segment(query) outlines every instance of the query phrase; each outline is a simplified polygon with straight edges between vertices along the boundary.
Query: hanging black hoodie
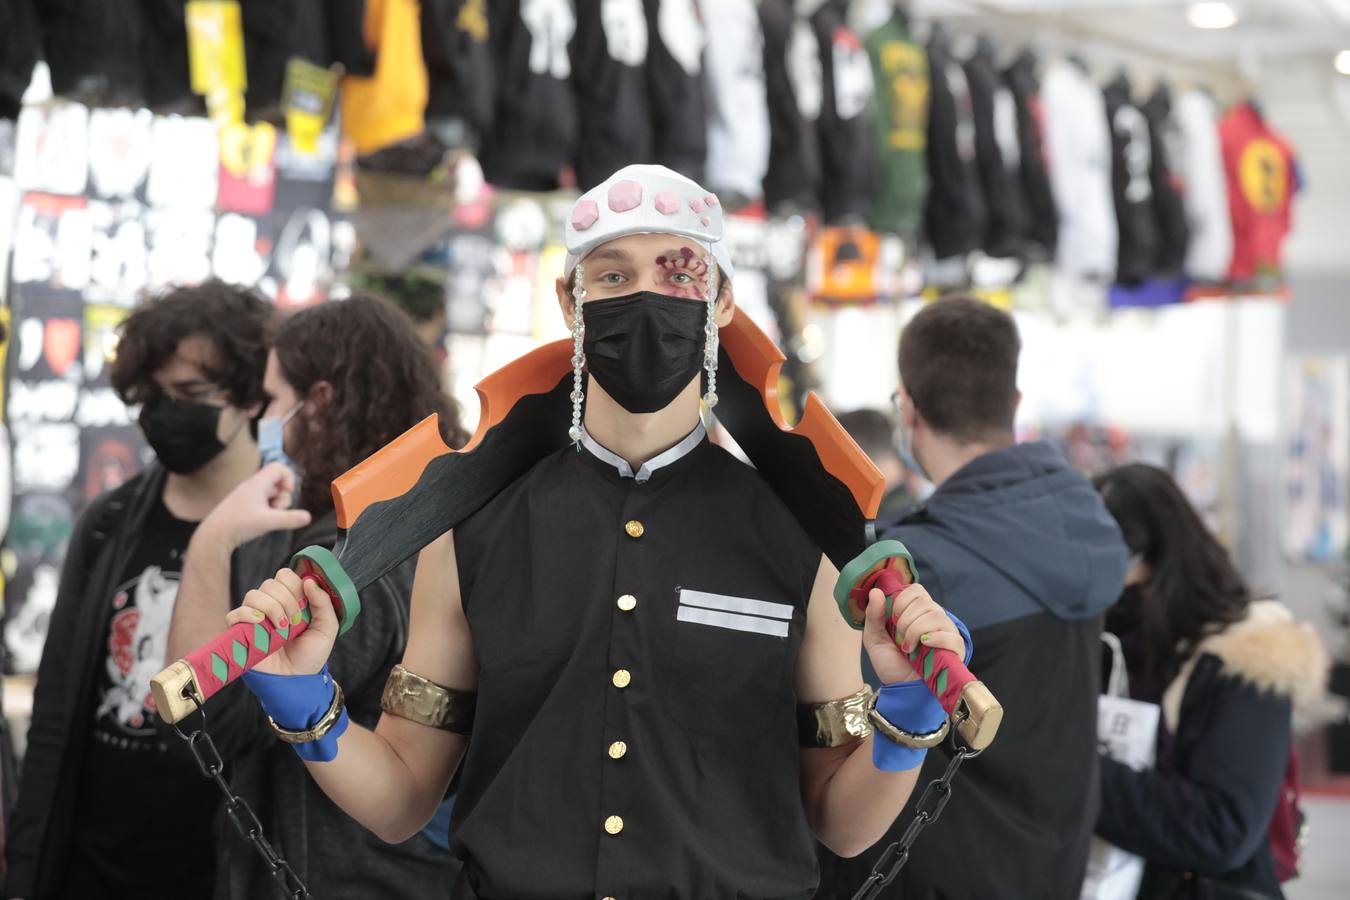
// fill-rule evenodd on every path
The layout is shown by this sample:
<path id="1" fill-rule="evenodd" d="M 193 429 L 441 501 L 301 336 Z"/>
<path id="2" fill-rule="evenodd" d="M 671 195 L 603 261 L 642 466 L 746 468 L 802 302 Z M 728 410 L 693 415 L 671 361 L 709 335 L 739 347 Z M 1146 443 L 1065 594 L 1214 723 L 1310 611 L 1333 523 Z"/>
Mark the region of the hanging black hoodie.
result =
<path id="1" fill-rule="evenodd" d="M 1189 248 L 1190 232 L 1184 201 L 1184 186 L 1181 181 L 1180 156 L 1183 140 L 1177 123 L 1172 115 L 1171 92 L 1165 83 L 1159 85 L 1142 109 L 1149 126 L 1151 150 L 1150 178 L 1154 197 L 1154 210 L 1159 240 L 1153 269 L 1160 274 L 1174 275 L 1183 272 Z"/>
<path id="2" fill-rule="evenodd" d="M 971 94 L 965 72 L 951 53 L 947 33 L 941 26 L 934 26 L 928 45 L 931 91 L 927 151 L 930 185 L 925 214 L 925 231 L 938 259 L 962 256 L 981 247 L 987 219 L 983 195 L 976 169 L 976 128 Z"/>
<path id="3" fill-rule="evenodd" d="M 537 13 L 528 24 L 522 17 L 522 0 L 489 0 L 489 30 L 497 88 L 497 101 L 491 128 L 485 140 L 481 160 L 486 180 L 500 187 L 522 190 L 546 191 L 558 189 L 560 172 L 572 162 L 577 138 L 577 101 L 570 81 L 572 68 L 568 47 L 576 28 L 575 12 L 569 0 L 531 7 Z"/>
<path id="4" fill-rule="evenodd" d="M 819 49 L 808 23 L 796 16 L 791 0 L 762 0 L 759 11 L 764 38 L 764 69 L 770 128 L 770 157 L 764 184 L 765 203 L 771 211 L 785 204 L 813 210 L 817 206 L 821 176 L 820 152 L 817 140 L 817 123 L 820 115 L 819 86 L 822 77 Z M 815 85 L 801 84 L 812 97 L 798 96 L 799 82 L 813 80 Z"/>
<path id="5" fill-rule="evenodd" d="M 420 4 L 420 24 L 423 55 L 427 69 L 429 90 L 426 116 L 432 129 L 450 146 L 480 147 L 482 136 L 491 128 L 495 98 L 495 88 L 486 0 L 423 0 Z"/>
<path id="6" fill-rule="evenodd" d="M 651 41 L 641 0 L 576 0 L 576 31 L 570 50 L 581 129 L 575 162 L 578 186 L 584 191 L 598 184 L 625 165 L 651 162 L 653 134 L 647 95 L 647 63 Z"/>
<path id="7" fill-rule="evenodd" d="M 889 525 L 878 523 L 882 537 L 902 540 L 914 557 L 920 581 L 931 595 L 968 625 L 976 651 L 975 672 L 1004 706 L 1005 718 L 996 740 L 979 759 L 962 768 L 954 785 L 954 801 L 927 831 L 900 876 L 880 896 L 913 900 L 1078 900 L 1098 808 L 1097 703 L 1100 680 L 1100 633 L 1103 613 L 1120 595 L 1128 553 L 1117 526 L 1090 483 L 1049 443 L 1034 442 L 997 450 L 973 460 L 942 483 L 924 505 Z M 870 850 L 853 860 L 825 860 L 820 897 L 851 897 L 881 853 L 909 825 L 918 790 L 888 834 Z M 940 776 L 949 760 L 945 752 L 930 750 L 917 782 L 922 785 Z"/>
<path id="8" fill-rule="evenodd" d="M 995 257 L 1022 256 L 1028 225 L 1027 211 L 1020 180 L 1020 151 L 1015 102 L 995 65 L 993 44 L 986 38 L 981 38 L 974 53 L 964 65 L 974 112 L 977 168 L 988 214 L 982 244 L 984 251 Z"/>
<path id="9" fill-rule="evenodd" d="M 1058 214 L 1047 171 L 1047 160 L 1044 145 L 1044 126 L 1036 55 L 1028 49 L 1023 51 L 1006 71 L 1005 78 L 1016 102 L 1020 148 L 1019 160 L 1021 184 L 1028 211 L 1028 240 L 1043 251 L 1044 258 L 1053 260 L 1058 234 Z"/>
<path id="10" fill-rule="evenodd" d="M 141 3 L 111 3 L 106 0 L 63 0 L 63 2 L 41 2 L 37 6 L 41 23 L 44 55 L 50 69 L 53 90 L 56 94 L 96 105 L 139 105 L 145 100 L 146 16 Z"/>
<path id="11" fill-rule="evenodd" d="M 29 83 L 38 55 L 39 35 L 37 14 L 32 0 L 8 0 L 0 6 L 0 119 L 13 119 L 17 117 L 22 97 Z"/>
<path id="12" fill-rule="evenodd" d="M 1116 281 L 1126 285 L 1137 284 L 1153 273 L 1158 240 L 1151 175 L 1152 150 L 1147 120 L 1132 100 L 1130 83 L 1122 72 L 1104 90 L 1105 107 L 1112 139 L 1112 179 L 1119 238 Z"/>

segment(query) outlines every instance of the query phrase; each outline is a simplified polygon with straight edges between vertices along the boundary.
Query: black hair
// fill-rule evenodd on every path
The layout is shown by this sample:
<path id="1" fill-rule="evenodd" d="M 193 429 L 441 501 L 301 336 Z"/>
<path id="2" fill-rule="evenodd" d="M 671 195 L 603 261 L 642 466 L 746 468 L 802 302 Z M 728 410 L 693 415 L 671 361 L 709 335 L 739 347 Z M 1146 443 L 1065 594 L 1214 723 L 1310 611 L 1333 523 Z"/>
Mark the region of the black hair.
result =
<path id="1" fill-rule="evenodd" d="M 1119 525 L 1128 548 L 1148 566 L 1148 575 L 1140 587 L 1140 623 L 1145 644 L 1144 666 L 1155 684 L 1167 684 L 1202 637 L 1219 627 L 1244 619 L 1253 597 L 1226 550 L 1210 532 L 1169 473 L 1156 467 L 1135 463 L 1109 470 L 1093 480 L 1106 506 Z"/>
<path id="2" fill-rule="evenodd" d="M 893 459 L 899 461 L 899 454 L 894 442 L 894 423 L 884 412 L 872 409 L 860 409 L 840 414 L 837 418 L 839 423 L 874 463 L 886 459 Z"/>
<path id="3" fill-rule="evenodd" d="M 143 302 L 120 326 L 117 350 L 110 367 L 110 382 L 121 399 L 128 404 L 142 403 L 157 390 L 152 376 L 174 356 L 183 340 L 200 336 L 214 345 L 213 359 L 204 365 L 205 374 L 215 384 L 226 390 L 233 405 L 244 410 L 265 403 L 263 384 L 268 344 L 274 316 L 274 306 L 255 291 L 213 279 L 196 286 L 175 288 Z"/>

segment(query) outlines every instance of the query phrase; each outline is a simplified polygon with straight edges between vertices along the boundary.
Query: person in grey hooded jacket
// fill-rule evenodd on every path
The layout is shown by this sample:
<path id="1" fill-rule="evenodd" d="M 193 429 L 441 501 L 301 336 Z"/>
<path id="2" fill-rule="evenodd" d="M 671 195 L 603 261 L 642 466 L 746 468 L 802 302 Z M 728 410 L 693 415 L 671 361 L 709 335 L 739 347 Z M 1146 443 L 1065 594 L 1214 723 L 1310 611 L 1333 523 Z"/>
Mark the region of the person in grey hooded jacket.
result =
<path id="1" fill-rule="evenodd" d="M 883 537 L 902 540 L 914 556 L 919 576 L 968 626 L 981 651 L 978 674 L 1004 706 L 1006 717 L 995 744 L 959 772 L 952 803 L 922 837 L 903 872 L 881 895 L 916 900 L 1077 899 L 1098 807 L 1096 707 L 1100 678 L 1100 636 L 1103 612 L 1120 596 L 1128 553 L 1119 529 L 1090 483 L 1048 442 L 1015 443 L 1013 421 L 1019 398 L 1015 374 L 1021 342 L 1009 315 L 974 299 L 951 298 L 927 306 L 905 328 L 900 343 L 901 390 L 897 394 L 901 455 L 937 487 L 924 504 L 877 528 Z M 823 860 L 821 897 L 851 897 L 889 842 L 896 841 L 913 814 L 913 800 L 886 838 L 856 860 Z M 939 777 L 949 760 L 945 753 L 930 753 L 919 783 Z"/>

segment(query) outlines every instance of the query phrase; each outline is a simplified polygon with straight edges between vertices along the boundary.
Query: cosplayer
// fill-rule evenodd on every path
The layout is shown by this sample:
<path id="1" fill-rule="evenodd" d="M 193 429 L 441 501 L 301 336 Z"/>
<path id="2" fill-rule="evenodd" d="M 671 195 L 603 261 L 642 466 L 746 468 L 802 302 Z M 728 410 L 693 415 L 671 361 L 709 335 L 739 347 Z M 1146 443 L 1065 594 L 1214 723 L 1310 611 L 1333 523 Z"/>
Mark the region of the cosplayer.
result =
<path id="1" fill-rule="evenodd" d="M 283 739 L 294 744 L 316 783 L 346 812 L 388 842 L 407 840 L 432 816 L 459 768 L 453 832 L 464 867 L 451 895 L 457 898 L 809 897 L 817 881 L 814 837 L 842 855 L 856 855 L 880 839 L 910 796 L 924 752 L 947 732 L 945 671 L 926 683 L 933 656 L 969 654 L 963 630 L 919 585 L 854 595 L 862 639 L 835 605 L 838 574 L 809 523 L 771 487 L 764 463 L 752 469 L 707 440 L 699 406 L 717 407 L 719 336 L 736 315 L 721 204 L 697 184 L 660 166 L 630 166 L 579 199 L 565 228 L 567 264 L 557 284 L 558 301 L 573 330 L 569 377 L 532 400 L 559 422 L 551 446 L 419 554 L 409 643 L 385 690 L 383 716 L 373 731 L 349 723 L 325 663 L 343 622 L 320 584 L 287 568 L 249 594 L 228 620 L 233 627 L 306 628 L 244 676 Z M 875 696 L 864 687 L 859 661 L 864 648 L 884 687 Z M 505 466 L 501 444 L 484 466 Z M 445 490 L 472 494 L 472 478 Z"/>

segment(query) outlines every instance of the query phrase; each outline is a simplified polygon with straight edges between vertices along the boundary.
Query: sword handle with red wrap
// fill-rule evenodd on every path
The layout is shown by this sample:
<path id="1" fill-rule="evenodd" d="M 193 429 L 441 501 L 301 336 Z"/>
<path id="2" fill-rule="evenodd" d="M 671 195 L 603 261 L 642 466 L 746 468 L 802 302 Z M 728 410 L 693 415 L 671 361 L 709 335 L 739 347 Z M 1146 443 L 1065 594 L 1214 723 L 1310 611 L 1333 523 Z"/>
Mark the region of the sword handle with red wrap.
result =
<path id="1" fill-rule="evenodd" d="M 271 621 L 237 623 L 166 668 L 150 680 L 157 714 L 165 723 L 176 724 L 208 699 L 255 665 L 304 633 L 312 619 L 308 607 L 301 609 L 299 622 L 278 626 Z M 291 566 L 303 579 L 316 581 L 333 600 L 343 634 L 349 629 L 360 612 L 360 601 L 354 586 L 332 553 L 323 547 L 313 546 L 299 551 L 292 559 Z"/>
<path id="2" fill-rule="evenodd" d="M 1003 716 L 1003 709 L 987 687 L 974 676 L 957 654 L 949 650 L 918 645 L 906 655 L 909 662 L 947 713 L 960 721 L 956 728 L 972 749 L 981 751 L 993 741 Z M 874 545 L 842 569 L 835 590 L 835 598 L 845 619 L 856 629 L 863 628 L 866 607 L 871 590 L 878 589 L 886 596 L 886 631 L 898 642 L 891 614 L 891 604 L 898 594 L 918 578 L 912 557 L 901 542 L 884 540 Z"/>

